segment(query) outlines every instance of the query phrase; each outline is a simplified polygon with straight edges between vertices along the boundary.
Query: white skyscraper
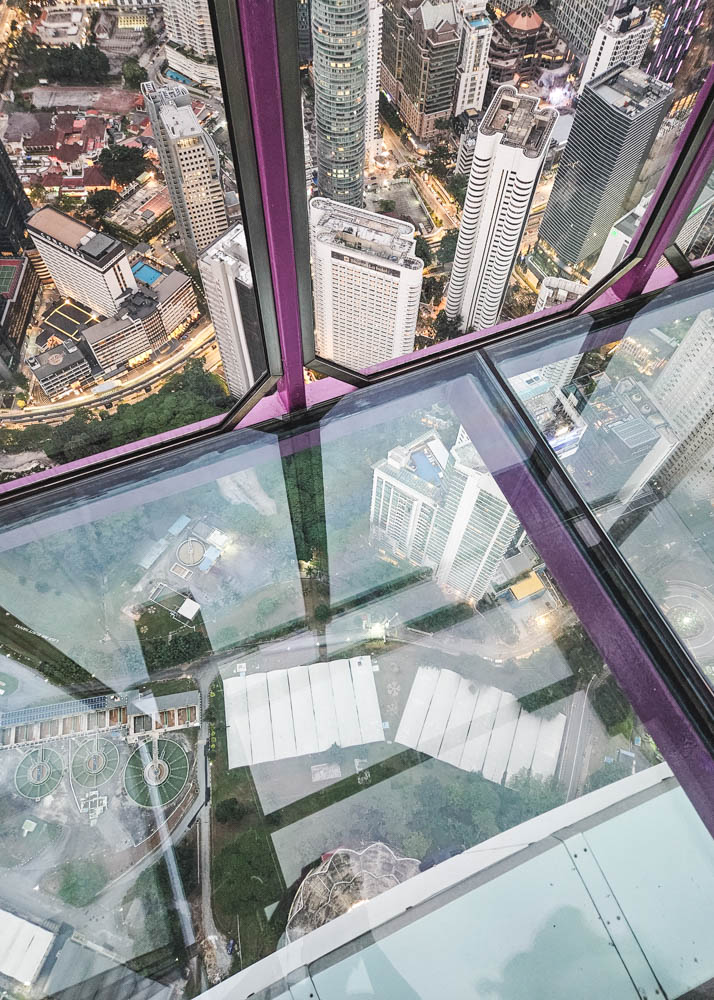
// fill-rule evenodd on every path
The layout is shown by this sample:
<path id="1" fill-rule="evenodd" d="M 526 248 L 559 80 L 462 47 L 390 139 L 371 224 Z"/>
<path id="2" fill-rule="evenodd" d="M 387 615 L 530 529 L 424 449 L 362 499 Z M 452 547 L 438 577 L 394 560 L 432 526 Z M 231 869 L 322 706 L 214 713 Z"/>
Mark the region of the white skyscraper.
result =
<path id="1" fill-rule="evenodd" d="M 458 23 L 460 40 L 453 114 L 458 115 L 469 109 L 482 110 L 488 72 L 488 57 L 492 31 L 492 23 L 486 12 L 486 0 L 462 0 L 457 6 L 459 16 Z"/>
<path id="2" fill-rule="evenodd" d="M 215 60 L 215 49 L 211 25 L 208 0 L 163 0 L 162 5 L 168 40 L 165 50 L 169 66 L 178 72 L 186 75 L 197 82 L 219 87 L 220 79 Z"/>
<path id="3" fill-rule="evenodd" d="M 379 126 L 379 110 L 380 76 L 382 57 L 381 45 L 382 35 L 383 8 L 382 0 L 368 0 L 368 27 L 366 81 L 365 152 L 367 161 L 372 160 L 379 150 L 381 136 Z"/>
<path id="4" fill-rule="evenodd" d="M 641 8 L 634 4 L 629 4 L 614 12 L 610 18 L 598 27 L 585 67 L 578 91 L 581 95 L 586 84 L 595 77 L 621 62 L 636 68 L 640 66 L 654 28 L 654 21 L 649 17 L 646 9 Z"/>
<path id="5" fill-rule="evenodd" d="M 496 324 L 528 214 L 558 112 L 549 107 L 538 108 L 538 98 L 522 96 L 513 86 L 504 86 L 498 90 L 478 130 L 456 252 L 448 289 L 446 311 L 451 320 L 460 317 L 463 330 L 480 329 Z"/>
<path id="6" fill-rule="evenodd" d="M 321 198 L 314 198 L 310 204 L 310 227 L 317 354 L 355 369 L 361 369 L 413 351 L 424 263 L 415 254 L 414 227 L 409 223 Z"/>
<path id="7" fill-rule="evenodd" d="M 238 399 L 247 392 L 264 371 L 266 366 L 265 352 L 260 327 L 244 230 L 242 224 L 233 227 L 202 253 L 197 261 L 211 318 L 214 328 L 227 384 L 232 395 Z"/>
<path id="8" fill-rule="evenodd" d="M 52 279 L 61 295 L 75 300 L 102 316 L 113 317 L 130 293 L 137 290 L 137 283 L 130 267 L 124 246 L 114 238 L 95 231 L 83 223 L 47 205 L 39 209 L 28 220 L 27 229 Z"/>
<path id="9" fill-rule="evenodd" d="M 375 465 L 370 517 L 373 538 L 380 544 L 388 544 L 395 553 L 418 565 L 433 567 L 435 580 L 442 586 L 464 597 L 478 600 L 486 591 L 495 571 L 519 525 L 517 518 L 462 427 L 452 450 L 448 453 L 436 432 L 429 432 L 409 444 L 392 449 L 387 458 Z"/>
<path id="10" fill-rule="evenodd" d="M 228 222 L 220 178 L 220 166 L 218 152 L 212 138 L 201 128 L 191 106 L 191 98 L 186 88 L 180 85 L 160 87 L 151 82 L 141 84 L 146 110 L 150 119 L 177 224 L 187 250 L 194 258 L 227 230 Z"/>

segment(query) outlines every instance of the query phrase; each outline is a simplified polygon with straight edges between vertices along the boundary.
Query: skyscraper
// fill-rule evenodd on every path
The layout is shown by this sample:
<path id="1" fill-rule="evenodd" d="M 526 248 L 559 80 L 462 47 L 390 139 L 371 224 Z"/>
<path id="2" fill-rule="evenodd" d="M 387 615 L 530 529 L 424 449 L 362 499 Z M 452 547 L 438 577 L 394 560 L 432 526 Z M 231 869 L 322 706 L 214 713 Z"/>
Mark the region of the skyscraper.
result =
<path id="1" fill-rule="evenodd" d="M 633 3 L 629 3 L 614 12 L 611 18 L 598 27 L 585 67 L 578 91 L 580 95 L 588 82 L 619 63 L 638 68 L 641 63 L 654 28 L 654 21 L 647 15 L 647 11 Z"/>
<path id="2" fill-rule="evenodd" d="M 137 284 L 128 261 L 124 246 L 117 240 L 105 234 L 96 232 L 85 224 L 49 206 L 45 206 L 35 211 L 28 220 L 27 229 L 60 294 L 83 304 L 101 316 L 113 317 L 131 292 L 137 291 Z"/>
<path id="3" fill-rule="evenodd" d="M 368 0 L 312 0 L 313 62 L 317 148 L 318 191 L 323 196 L 358 208 L 362 205 L 364 181 L 368 30 Z"/>
<path id="4" fill-rule="evenodd" d="M 367 46 L 365 135 L 366 153 L 368 159 L 373 159 L 379 150 L 381 137 L 379 125 L 379 106 L 383 17 L 383 5 L 382 0 L 368 0 L 368 35 Z"/>
<path id="5" fill-rule="evenodd" d="M 407 124 L 418 137 L 427 139 L 438 130 L 437 121 L 450 116 L 452 111 L 459 47 L 458 15 L 455 3 L 425 0 L 418 8 L 404 8 L 406 30 L 403 49 L 401 86 L 399 94 L 399 108 Z"/>
<path id="6" fill-rule="evenodd" d="M 665 83 L 673 83 L 693 40 L 695 32 L 703 16 L 707 0 L 678 0 L 667 5 L 665 18 L 655 51 L 647 67 L 648 73 Z"/>
<path id="7" fill-rule="evenodd" d="M 346 207 L 327 199 L 315 198 L 310 202 L 310 226 L 317 353 L 356 370 L 413 351 L 424 263 L 415 254 L 414 228 L 411 224 L 360 209 Z"/>
<path id="8" fill-rule="evenodd" d="M 488 79 L 487 96 L 489 100 L 494 96 L 499 86 L 507 84 L 516 86 L 531 81 L 538 82 L 544 73 L 567 72 L 566 60 L 567 46 L 557 35 L 552 26 L 542 18 L 533 5 L 524 5 L 518 9 L 498 19 L 494 26 L 488 57 Z"/>
<path id="9" fill-rule="evenodd" d="M 406 10 L 419 6 L 422 0 L 384 0 L 383 8 L 382 55 L 381 85 L 397 104 L 401 85 L 404 44 L 407 28 Z"/>
<path id="10" fill-rule="evenodd" d="M 232 395 L 238 399 L 246 393 L 266 369 L 266 358 L 258 316 L 252 277 L 243 225 L 239 224 L 233 227 L 201 254 L 198 263 L 206 299 L 213 324 L 227 384 Z"/>
<path id="11" fill-rule="evenodd" d="M 621 0 L 560 0 L 555 11 L 555 26 L 558 34 L 581 59 L 585 59 L 591 50 L 598 27 L 611 16 L 616 7 L 621 6 Z"/>
<path id="12" fill-rule="evenodd" d="M 585 85 L 539 232 L 539 239 L 549 245 L 562 266 L 576 266 L 601 250 L 613 224 L 619 217 L 671 101 L 671 88 L 638 69 L 627 67 L 623 62 Z"/>
<path id="13" fill-rule="evenodd" d="M 210 17 L 208 0 L 163 0 L 162 7 L 168 38 L 168 43 L 165 50 L 169 66 L 177 72 L 185 74 L 200 83 L 206 83 L 216 87 L 220 86 L 220 79 L 215 60 L 215 49 Z"/>
<path id="14" fill-rule="evenodd" d="M 549 144 L 550 136 L 558 114 L 550 107 L 538 108 L 538 98 L 521 96 L 513 86 L 499 88 L 478 130 L 454 262 L 448 289 L 446 311 L 450 319 L 460 318 L 464 330 L 481 329 L 497 321 L 534 192 Z"/>
<path id="15" fill-rule="evenodd" d="M 152 82 L 142 83 L 145 106 L 150 119 L 177 224 L 188 253 L 194 258 L 229 227 L 220 179 L 220 166 L 218 152 L 213 140 L 200 126 L 191 106 L 191 98 L 186 88 L 180 85 L 159 87 Z"/>
<path id="16" fill-rule="evenodd" d="M 6 151 L 4 144 L 0 141 L 0 255 L 16 255 L 25 245 L 25 224 L 32 207 Z"/>
<path id="17" fill-rule="evenodd" d="M 387 458 L 374 467 L 370 520 L 373 539 L 380 544 L 386 544 L 397 554 L 417 565 L 433 567 L 435 580 L 442 586 L 466 598 L 477 600 L 485 593 L 498 565 L 519 526 L 518 520 L 462 427 L 452 450 L 447 451 L 436 432 L 429 432 L 408 444 L 391 449 Z"/>
<path id="18" fill-rule="evenodd" d="M 311 6 L 311 0 L 296 0 L 297 8 L 298 57 L 301 65 L 305 65 L 311 61 L 313 52 L 312 45 Z"/>
<path id="19" fill-rule="evenodd" d="M 488 71 L 488 57 L 492 31 L 492 23 L 486 12 L 486 0 L 461 0 L 457 5 L 459 16 L 459 28 L 460 38 L 453 114 L 458 115 L 469 109 L 481 110 L 484 100 Z"/>

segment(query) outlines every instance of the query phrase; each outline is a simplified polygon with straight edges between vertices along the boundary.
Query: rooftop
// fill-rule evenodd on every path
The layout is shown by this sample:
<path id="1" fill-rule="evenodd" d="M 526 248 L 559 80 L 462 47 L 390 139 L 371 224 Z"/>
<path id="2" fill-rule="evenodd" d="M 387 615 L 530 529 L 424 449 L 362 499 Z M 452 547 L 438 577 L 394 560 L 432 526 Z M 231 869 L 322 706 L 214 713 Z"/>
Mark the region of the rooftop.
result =
<path id="1" fill-rule="evenodd" d="M 537 13 L 533 7 L 524 6 L 519 9 L 508 14 L 504 19 L 509 26 L 518 30 L 525 31 L 535 31 L 540 29 L 543 24 L 543 18 Z"/>
<path id="2" fill-rule="evenodd" d="M 328 199 L 316 198 L 310 202 L 311 225 L 315 240 L 325 243 L 330 243 L 378 257 L 390 262 L 417 269 L 423 267 L 423 262 L 414 256 L 414 227 L 408 223 L 362 209 L 349 207 Z"/>
<path id="3" fill-rule="evenodd" d="M 538 98 L 525 96 L 519 93 L 514 86 L 507 85 L 498 89 L 480 127 L 480 131 L 485 135 L 492 135 L 498 132 L 503 134 L 502 143 L 523 149 L 526 156 L 539 156 L 545 149 L 558 116 L 558 111 L 548 106 L 538 108 Z"/>
<path id="4" fill-rule="evenodd" d="M 88 226 L 52 207 L 43 207 L 31 215 L 28 221 L 28 231 L 49 237 L 80 253 L 95 265 L 102 266 L 119 254 L 124 252 L 122 244 L 117 240 L 103 233 L 99 233 Z"/>
<path id="5" fill-rule="evenodd" d="M 586 89 L 590 88 L 612 107 L 623 112 L 630 117 L 647 110 L 654 104 L 660 104 L 672 91 L 672 87 L 656 79 L 638 68 L 627 67 L 625 63 L 621 63 L 586 84 Z"/>

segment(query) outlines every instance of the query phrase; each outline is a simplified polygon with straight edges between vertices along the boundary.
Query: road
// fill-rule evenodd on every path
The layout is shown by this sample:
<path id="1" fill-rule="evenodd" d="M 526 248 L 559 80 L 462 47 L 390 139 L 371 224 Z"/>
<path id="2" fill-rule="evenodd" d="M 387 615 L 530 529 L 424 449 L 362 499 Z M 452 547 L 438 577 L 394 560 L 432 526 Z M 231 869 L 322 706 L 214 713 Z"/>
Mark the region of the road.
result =
<path id="1" fill-rule="evenodd" d="M 557 777 L 566 790 L 566 802 L 576 797 L 581 793 L 587 771 L 593 726 L 595 721 L 594 713 L 588 697 L 589 689 L 595 678 L 592 676 L 585 690 L 579 690 L 574 694 L 570 704 L 557 772 Z"/>
<path id="2" fill-rule="evenodd" d="M 446 206 L 439 200 L 431 188 L 417 172 L 414 165 L 417 157 L 408 153 L 397 135 L 383 121 L 383 138 L 385 146 L 392 153 L 400 166 L 408 166 L 410 170 L 410 177 L 415 184 L 419 192 L 429 206 L 440 219 L 443 226 L 449 228 L 459 227 L 458 215 L 450 213 Z"/>
<path id="3" fill-rule="evenodd" d="M 86 392 L 70 400 L 63 400 L 56 403 L 27 407 L 21 411 L 1 411 L 0 420 L 4 423 L 28 424 L 59 419 L 68 415 L 75 409 L 82 406 L 97 406 L 115 402 L 164 378 L 187 361 L 192 356 L 199 353 L 209 344 L 214 341 L 214 331 L 212 323 L 207 322 L 189 341 L 176 352 L 163 359 L 155 361 L 149 366 L 149 370 L 143 367 L 136 376 L 128 378 L 119 389 L 103 394 L 97 394 Z"/>

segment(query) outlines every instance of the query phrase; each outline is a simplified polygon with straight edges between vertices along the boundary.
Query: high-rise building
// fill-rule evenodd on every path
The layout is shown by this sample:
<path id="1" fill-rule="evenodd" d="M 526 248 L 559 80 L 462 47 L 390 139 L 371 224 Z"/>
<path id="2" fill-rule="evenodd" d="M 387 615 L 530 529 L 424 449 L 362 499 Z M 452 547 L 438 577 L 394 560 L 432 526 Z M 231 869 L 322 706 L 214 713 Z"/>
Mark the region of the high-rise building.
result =
<path id="1" fill-rule="evenodd" d="M 406 28 L 403 51 L 401 85 L 398 101 L 400 110 L 407 125 L 419 138 L 428 139 L 438 130 L 438 120 L 451 116 L 459 50 L 459 17 L 455 3 L 426 0 L 417 8 L 404 8 Z"/>
<path id="2" fill-rule="evenodd" d="M 315 307 L 315 335 L 318 354 L 354 369 L 361 369 L 413 351 L 422 280 L 423 261 L 415 255 L 414 227 L 409 223 L 360 209 L 347 207 L 326 199 L 316 198 L 310 202 L 310 230 L 313 267 L 313 291 Z"/>
<path id="3" fill-rule="evenodd" d="M 297 29 L 298 57 L 301 65 L 303 66 L 311 62 L 313 53 L 312 44 L 311 7 L 311 0 L 296 0 L 297 6 Z"/>
<path id="4" fill-rule="evenodd" d="M 543 280 L 540 287 L 536 306 L 533 312 L 538 312 L 565 302 L 572 301 L 580 297 L 586 287 L 583 283 L 558 277 L 546 276 Z"/>
<path id="5" fill-rule="evenodd" d="M 221 184 L 219 155 L 213 139 L 202 129 L 191 106 L 191 97 L 183 85 L 159 87 L 152 82 L 142 83 L 145 107 L 149 116 L 179 231 L 187 251 L 194 258 L 221 235 L 229 227 Z"/>
<path id="6" fill-rule="evenodd" d="M 611 18 L 598 27 L 585 67 L 578 91 L 580 95 L 588 82 L 619 63 L 623 63 L 636 68 L 640 66 L 648 43 L 654 29 L 654 21 L 647 15 L 647 10 L 631 2 L 614 12 Z"/>
<path id="7" fill-rule="evenodd" d="M 545 21 L 532 5 L 525 5 L 497 20 L 493 28 L 488 57 L 488 99 L 492 98 L 500 85 L 509 84 L 516 86 L 528 81 L 538 81 L 544 72 L 552 73 L 558 70 L 566 71 L 567 46 L 558 36 L 552 26 Z"/>
<path id="8" fill-rule="evenodd" d="M 45 206 L 35 211 L 28 220 L 27 229 L 52 279 L 61 295 L 73 299 L 105 317 L 114 316 L 123 302 L 137 287 L 124 247 L 119 241 L 105 234 L 96 232 L 85 224 L 49 206 Z"/>
<path id="9" fill-rule="evenodd" d="M 616 7 L 621 6 L 623 0 L 560 0 L 555 10 L 555 26 L 558 34 L 578 57 L 585 60 L 591 50 L 597 29 L 604 22 L 609 19 Z"/>
<path id="10" fill-rule="evenodd" d="M 418 7 L 423 0 L 384 0 L 383 8 L 382 55 L 381 84 L 382 87 L 397 104 L 401 85 L 403 61 L 404 43 L 407 31 L 407 23 L 406 10 Z"/>
<path id="11" fill-rule="evenodd" d="M 647 68 L 648 72 L 658 79 L 667 83 L 673 83 L 682 66 L 683 61 L 692 43 L 697 28 L 705 11 L 706 0 L 678 0 L 667 5 L 665 18 L 656 48 Z"/>
<path id="12" fill-rule="evenodd" d="M 312 0 L 313 63 L 317 149 L 318 190 L 321 196 L 358 207 L 362 205 L 364 182 L 368 32 L 369 17 L 368 0 Z"/>
<path id="13" fill-rule="evenodd" d="M 209 0 L 163 0 L 162 7 L 168 38 L 165 51 L 169 66 L 174 70 L 200 83 L 220 87 L 220 79 L 215 58 L 215 50 L 210 15 Z"/>
<path id="14" fill-rule="evenodd" d="M 462 427 L 452 450 L 447 451 L 436 432 L 429 432 L 409 444 L 392 449 L 387 458 L 374 467 L 370 520 L 373 539 L 416 565 L 433 567 L 435 579 L 440 585 L 465 598 L 477 600 L 484 595 L 499 563 L 519 526 L 519 522 Z"/>
<path id="15" fill-rule="evenodd" d="M 613 224 L 619 217 L 671 102 L 671 88 L 638 69 L 628 67 L 623 63 L 600 75 L 585 86 L 560 163 L 551 194 L 539 231 L 539 239 L 551 247 L 561 267 L 573 267 L 586 261 L 601 250 Z"/>
<path id="16" fill-rule="evenodd" d="M 460 318 L 464 330 L 481 329 L 497 321 L 541 169 L 558 114 L 550 107 L 539 108 L 537 98 L 520 95 L 514 87 L 506 86 L 499 89 L 479 127 L 447 297 L 446 314 L 452 319 Z"/>
<path id="17" fill-rule="evenodd" d="M 32 206 L 14 169 L 4 145 L 0 141 L 0 254 L 9 255 L 17 255 L 26 244 L 25 233 L 26 221 Z"/>
<path id="18" fill-rule="evenodd" d="M 366 155 L 369 161 L 379 152 L 381 137 L 379 122 L 379 107 L 383 18 L 383 0 L 368 0 L 368 34 L 367 45 L 365 139 Z"/>
<path id="19" fill-rule="evenodd" d="M 244 230 L 242 224 L 233 227 L 202 253 L 198 261 L 207 303 L 214 328 L 227 384 L 232 396 L 238 400 L 252 387 L 265 370 L 266 360 Z"/>
<path id="20" fill-rule="evenodd" d="M 39 284 L 36 272 L 26 256 L 13 258 L 9 257 L 0 257 L 0 324 L 0 380 L 12 381 L 12 371 L 17 368 Z"/>
<path id="21" fill-rule="evenodd" d="M 454 173 L 469 175 L 475 149 L 478 132 L 479 116 L 475 109 L 468 109 L 461 113 L 460 120 L 462 128 Z"/>
<path id="22" fill-rule="evenodd" d="M 486 0 L 459 0 L 458 5 L 460 38 L 453 115 L 459 115 L 469 109 L 481 110 L 484 102 L 488 72 L 488 57 L 492 32 L 492 23 L 486 12 Z"/>

